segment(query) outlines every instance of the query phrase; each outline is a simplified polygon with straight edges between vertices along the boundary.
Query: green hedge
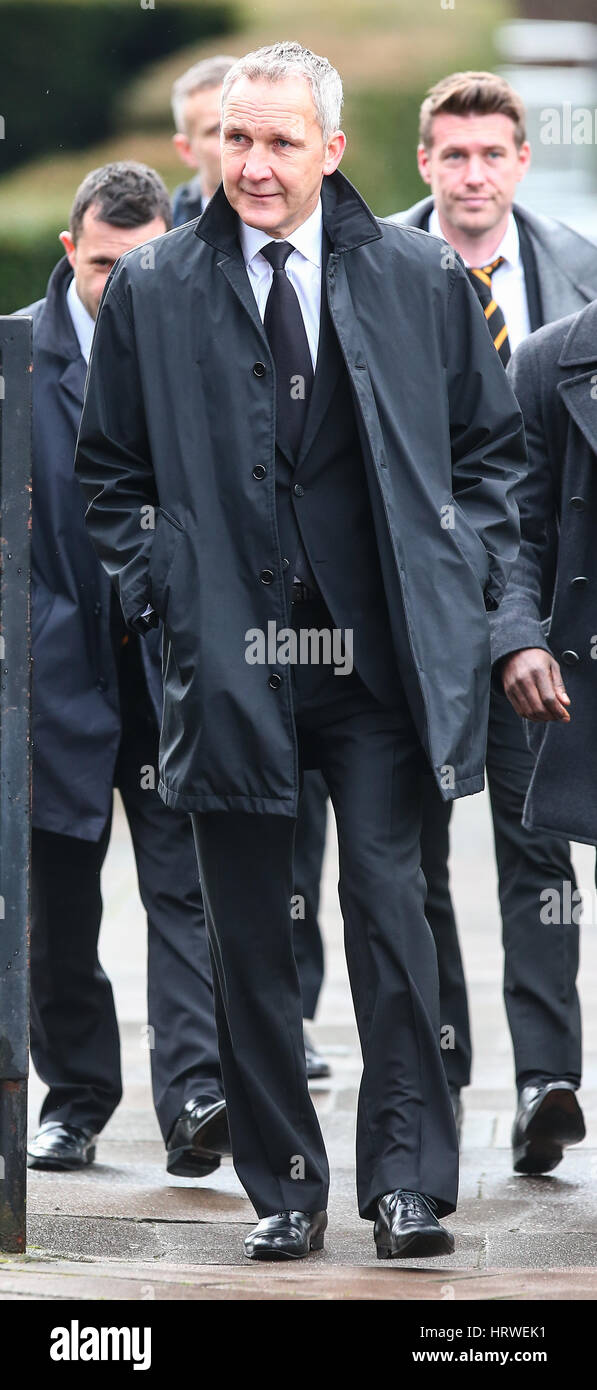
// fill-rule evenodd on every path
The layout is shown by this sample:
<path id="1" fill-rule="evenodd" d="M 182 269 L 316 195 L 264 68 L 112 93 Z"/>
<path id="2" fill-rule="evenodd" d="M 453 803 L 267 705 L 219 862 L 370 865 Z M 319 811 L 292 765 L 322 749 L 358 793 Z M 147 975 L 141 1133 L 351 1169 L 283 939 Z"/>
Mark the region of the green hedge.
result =
<path id="1" fill-rule="evenodd" d="M 0 7 L 0 38 L 4 60 L 0 101 L 6 136 L 0 143 L 0 158 L 4 172 L 46 151 L 81 148 L 105 138 L 112 128 L 112 112 L 120 89 L 139 69 L 189 44 L 232 32 L 237 24 L 232 4 L 215 0 L 190 5 L 176 0 L 156 0 L 155 9 L 142 9 L 138 0 L 33 0 L 2 0 Z"/>
<path id="2" fill-rule="evenodd" d="M 44 295 L 49 275 L 62 253 L 56 233 L 40 238 L 38 242 L 28 246 L 10 242 L 0 243 L 0 313 L 8 314 L 33 302 Z"/>

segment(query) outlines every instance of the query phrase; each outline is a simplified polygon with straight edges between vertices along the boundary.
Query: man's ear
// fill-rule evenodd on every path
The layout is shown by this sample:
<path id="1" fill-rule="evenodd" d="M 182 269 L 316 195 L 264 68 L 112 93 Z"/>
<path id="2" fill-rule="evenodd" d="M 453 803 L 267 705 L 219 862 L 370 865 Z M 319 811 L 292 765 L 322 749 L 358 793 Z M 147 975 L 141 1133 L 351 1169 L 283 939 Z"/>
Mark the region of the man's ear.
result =
<path id="1" fill-rule="evenodd" d="M 324 175 L 328 175 L 334 172 L 340 163 L 346 146 L 346 137 L 344 132 L 338 130 L 331 138 L 327 146 L 323 170 Z"/>
<path id="2" fill-rule="evenodd" d="M 175 133 L 171 139 L 182 161 L 190 167 L 196 169 L 198 166 L 197 161 L 192 151 L 189 139 L 184 133 Z"/>
<path id="3" fill-rule="evenodd" d="M 75 246 L 69 231 L 64 231 L 59 234 L 59 239 L 64 249 L 70 264 L 74 267 L 75 255 Z"/>
<path id="4" fill-rule="evenodd" d="M 417 162 L 420 175 L 424 182 L 431 185 L 431 176 L 429 166 L 429 155 L 425 145 L 419 144 L 417 148 Z"/>
<path id="5" fill-rule="evenodd" d="M 518 153 L 519 157 L 519 165 L 517 181 L 521 181 L 526 175 L 530 166 L 531 160 L 531 148 L 529 142 L 525 141 L 521 146 Z"/>

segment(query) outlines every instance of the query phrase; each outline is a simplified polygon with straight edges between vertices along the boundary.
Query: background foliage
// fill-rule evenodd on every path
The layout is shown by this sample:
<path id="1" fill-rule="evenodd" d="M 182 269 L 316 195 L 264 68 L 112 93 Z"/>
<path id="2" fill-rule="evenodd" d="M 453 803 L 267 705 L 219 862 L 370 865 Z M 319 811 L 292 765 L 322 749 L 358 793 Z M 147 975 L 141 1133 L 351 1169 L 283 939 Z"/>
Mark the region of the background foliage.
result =
<path id="1" fill-rule="evenodd" d="M 445 72 L 464 67 L 494 67 L 493 31 L 509 14 L 508 0 L 459 0 L 451 10 L 435 0 L 315 0 L 235 0 L 155 0 L 155 9 L 131 0 L 0 0 L 1 68 L 1 112 L 5 121 L 5 138 L 0 144 L 4 173 L 0 180 L 0 314 L 9 312 L 42 296 L 50 270 L 62 252 L 56 236 L 68 223 L 68 213 L 77 185 L 89 170 L 113 159 L 138 158 L 157 168 L 171 190 L 188 176 L 173 150 L 169 99 L 172 82 L 192 62 L 222 50 L 236 55 L 283 37 L 295 38 L 327 56 L 339 68 L 345 85 L 344 127 L 349 140 L 342 167 L 377 213 L 387 214 L 416 200 L 424 191 L 416 169 L 415 153 L 419 104 L 426 88 Z"/>

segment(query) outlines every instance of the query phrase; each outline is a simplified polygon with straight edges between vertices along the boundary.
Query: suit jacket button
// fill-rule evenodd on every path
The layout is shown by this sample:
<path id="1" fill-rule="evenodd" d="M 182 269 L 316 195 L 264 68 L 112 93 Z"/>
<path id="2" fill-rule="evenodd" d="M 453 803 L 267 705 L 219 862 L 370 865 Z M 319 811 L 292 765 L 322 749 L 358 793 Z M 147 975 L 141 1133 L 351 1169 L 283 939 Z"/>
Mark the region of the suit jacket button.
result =
<path id="1" fill-rule="evenodd" d="M 300 498 L 304 495 L 304 487 L 300 484 L 295 484 L 293 488 L 294 495 Z"/>
<path id="2" fill-rule="evenodd" d="M 573 666 L 577 664 L 580 659 L 577 653 L 572 650 L 565 650 L 561 656 L 561 661 L 568 666 Z"/>
<path id="3" fill-rule="evenodd" d="M 569 500 L 569 505 L 574 509 L 578 511 L 584 510 L 586 505 L 585 501 L 582 497 L 578 496 L 572 496 Z"/>
<path id="4" fill-rule="evenodd" d="M 264 585 L 268 585 L 272 583 L 274 579 L 274 575 L 273 570 L 265 568 L 260 573 L 260 580 Z"/>
<path id="5" fill-rule="evenodd" d="M 273 690 L 278 690 L 282 684 L 282 680 L 281 676 L 277 673 L 272 673 L 268 679 L 268 686 Z"/>
<path id="6" fill-rule="evenodd" d="M 570 582 L 572 587 L 576 589 L 581 589 L 587 586 L 589 582 L 587 576 L 580 575 L 573 578 Z"/>
<path id="7" fill-rule="evenodd" d="M 260 362 L 255 362 L 252 369 L 254 376 L 261 378 L 265 375 L 266 371 L 266 367 L 264 363 Z"/>
<path id="8" fill-rule="evenodd" d="M 96 602 L 93 607 L 93 612 L 95 616 L 100 616 L 102 609 L 101 602 Z"/>
<path id="9" fill-rule="evenodd" d="M 263 479 L 266 475 L 267 470 L 265 466 L 261 464 L 256 464 L 252 471 L 252 475 L 254 479 L 259 480 Z"/>
<path id="10" fill-rule="evenodd" d="M 108 687 L 108 682 L 106 678 L 100 677 L 97 682 L 97 689 L 102 693 L 106 691 Z"/>
<path id="11" fill-rule="evenodd" d="M 289 561 L 287 557 L 283 557 L 282 560 L 282 566 L 284 571 L 288 570 L 290 562 Z"/>

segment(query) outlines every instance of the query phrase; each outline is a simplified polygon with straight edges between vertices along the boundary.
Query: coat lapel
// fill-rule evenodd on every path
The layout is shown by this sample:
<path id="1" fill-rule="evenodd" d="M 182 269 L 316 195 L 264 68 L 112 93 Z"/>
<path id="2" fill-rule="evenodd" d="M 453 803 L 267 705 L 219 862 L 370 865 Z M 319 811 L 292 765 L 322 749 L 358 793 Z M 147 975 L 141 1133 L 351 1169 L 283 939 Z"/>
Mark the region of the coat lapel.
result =
<path id="1" fill-rule="evenodd" d="M 586 369 L 561 380 L 558 386 L 558 390 L 570 414 L 586 438 L 593 452 L 597 455 L 597 300 L 573 319 L 571 327 L 564 342 L 559 361 L 561 367 L 582 367 Z"/>
<path id="2" fill-rule="evenodd" d="M 60 377 L 59 382 L 60 389 L 71 398 L 81 411 L 83 404 L 86 373 L 86 364 L 80 352 L 77 357 L 68 361 Z"/>
<path id="3" fill-rule="evenodd" d="M 341 354 L 335 336 L 327 302 L 327 269 L 330 250 L 328 239 L 324 231 L 322 262 L 320 314 L 320 326 L 315 375 L 302 439 L 297 462 L 298 467 L 308 455 L 323 421 L 338 378 L 342 362 Z"/>

